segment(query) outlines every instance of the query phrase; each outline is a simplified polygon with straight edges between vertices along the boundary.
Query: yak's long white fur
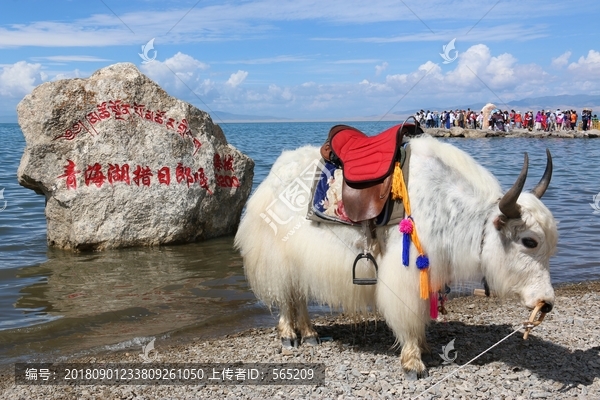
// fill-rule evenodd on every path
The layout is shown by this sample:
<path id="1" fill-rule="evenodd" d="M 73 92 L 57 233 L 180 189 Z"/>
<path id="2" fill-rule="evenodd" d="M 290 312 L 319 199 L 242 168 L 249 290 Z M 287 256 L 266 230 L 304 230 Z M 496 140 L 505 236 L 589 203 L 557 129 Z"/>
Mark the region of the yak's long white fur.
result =
<path id="1" fill-rule="evenodd" d="M 415 266 L 416 250 L 412 245 L 410 268 L 401 264 L 402 238 L 397 226 L 378 228 L 379 250 L 376 255 L 379 268 L 377 286 L 352 285 L 352 264 L 356 255 L 363 250 L 364 236 L 362 228 L 306 221 L 306 208 L 294 209 L 279 198 L 309 166 L 320 158 L 318 147 L 305 146 L 296 150 L 283 152 L 268 175 L 250 199 L 234 242 L 243 255 L 246 274 L 255 295 L 268 305 L 278 305 L 315 300 L 352 314 L 373 309 L 379 311 L 393 330 L 399 342 L 424 343 L 425 322 L 429 320 L 429 302 L 419 299 L 419 273 Z M 412 139 L 408 189 L 414 221 L 423 246 L 430 259 L 431 282 L 435 289 L 456 279 L 467 279 L 484 274 L 494 289 L 502 293 L 515 292 L 521 294 L 526 305 L 541 300 L 552 302 L 554 297 L 549 277 L 548 260 L 556 246 L 556 225 L 551 214 L 539 200 L 526 192 L 518 199 L 524 214 L 522 220 L 510 221 L 499 231 L 493 222 L 500 214 L 497 201 L 503 194 L 496 178 L 461 150 L 427 136 Z M 535 250 L 526 249 L 518 240 L 531 233 L 539 240 L 540 246 Z M 368 268 L 362 270 L 362 275 L 369 272 Z"/>

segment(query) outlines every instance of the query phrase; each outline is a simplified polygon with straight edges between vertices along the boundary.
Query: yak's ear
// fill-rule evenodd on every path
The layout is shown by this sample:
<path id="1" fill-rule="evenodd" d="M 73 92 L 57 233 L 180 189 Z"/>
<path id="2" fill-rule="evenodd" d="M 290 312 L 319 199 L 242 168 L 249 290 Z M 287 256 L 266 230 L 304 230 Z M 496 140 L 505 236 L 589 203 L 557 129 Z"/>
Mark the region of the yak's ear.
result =
<path id="1" fill-rule="evenodd" d="M 505 225 L 507 221 L 508 217 L 507 218 L 504 214 L 500 214 L 494 219 L 493 223 L 495 227 L 497 230 L 501 230 Z"/>

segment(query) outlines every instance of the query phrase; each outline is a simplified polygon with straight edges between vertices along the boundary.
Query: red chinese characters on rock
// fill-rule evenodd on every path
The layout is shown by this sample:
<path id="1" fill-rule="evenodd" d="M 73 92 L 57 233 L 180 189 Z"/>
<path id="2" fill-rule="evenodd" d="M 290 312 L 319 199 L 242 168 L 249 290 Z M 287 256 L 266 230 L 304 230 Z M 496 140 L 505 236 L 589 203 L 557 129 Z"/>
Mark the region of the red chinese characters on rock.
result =
<path id="1" fill-rule="evenodd" d="M 189 167 L 184 166 L 182 163 L 178 163 L 177 167 L 176 168 L 176 179 L 177 183 L 186 182 L 188 187 L 195 182 L 194 177 L 193 177 L 191 172 L 191 168 Z"/>
<path id="2" fill-rule="evenodd" d="M 219 172 L 223 170 L 223 162 L 222 162 L 220 154 L 216 153 L 215 154 L 213 158 L 213 164 L 215 172 Z"/>
<path id="3" fill-rule="evenodd" d="M 210 189 L 208 185 L 208 179 L 205 174 L 203 168 L 199 168 L 197 172 L 195 173 L 194 174 L 194 178 L 195 182 L 198 182 L 200 186 L 201 187 L 208 191 L 208 193 L 212 195 L 213 193 Z"/>
<path id="4" fill-rule="evenodd" d="M 123 164 L 121 167 L 117 164 L 109 164 L 107 176 L 108 176 L 108 180 L 111 185 L 117 182 L 123 182 L 129 185 L 130 183 L 130 177 L 129 172 L 130 168 L 128 164 Z"/>
<path id="5" fill-rule="evenodd" d="M 233 187 L 239 187 L 240 183 L 237 177 L 236 176 L 222 175 L 215 175 L 216 182 L 217 186 L 230 188 Z"/>
<path id="6" fill-rule="evenodd" d="M 88 186 L 91 184 L 95 184 L 99 189 L 103 185 L 106 178 L 101 169 L 102 167 L 98 162 L 93 165 L 89 165 L 84 173 L 84 177 L 86 186 Z"/>
<path id="7" fill-rule="evenodd" d="M 157 177 L 160 184 L 164 184 L 168 186 L 170 185 L 170 171 L 169 167 L 164 167 L 160 168 L 157 172 Z"/>
<path id="8" fill-rule="evenodd" d="M 94 163 L 87 166 L 84 172 L 84 181 L 86 186 L 94 185 L 100 189 L 108 180 L 109 185 L 114 185 L 119 182 L 130 185 L 132 180 L 138 186 L 147 187 L 151 186 L 154 174 L 150 167 L 138 165 L 132 172 L 133 177 L 130 176 L 130 165 L 126 163 L 121 165 L 109 163 L 106 169 L 106 176 L 100 163 Z M 178 163 L 175 169 L 175 175 L 177 183 L 184 183 L 189 187 L 196 183 L 206 190 L 212 195 L 213 193 L 209 187 L 209 180 L 205 173 L 203 168 L 199 168 L 197 172 L 192 173 L 192 168 L 186 166 L 182 163 Z M 67 159 L 67 164 L 63 166 L 64 173 L 56 178 L 66 178 L 66 185 L 68 190 L 72 189 L 77 190 L 77 177 L 82 171 L 78 170 L 74 161 Z M 159 184 L 169 186 L 171 185 L 171 170 L 168 166 L 164 166 L 156 170 L 156 178 Z"/>
<path id="9" fill-rule="evenodd" d="M 233 174 L 234 172 L 233 163 L 234 159 L 232 155 L 227 155 L 223 157 L 218 153 L 214 155 L 213 164 L 215 172 L 215 177 L 217 186 L 224 187 L 239 187 L 240 185 L 239 179 Z"/>
<path id="10" fill-rule="evenodd" d="M 232 155 L 228 155 L 224 158 L 223 163 L 223 170 L 225 171 L 229 171 L 234 172 L 233 163 L 233 157 Z"/>
<path id="11" fill-rule="evenodd" d="M 148 166 L 142 168 L 139 164 L 136 169 L 136 170 L 133 171 L 133 176 L 134 174 L 133 180 L 136 185 L 139 186 L 141 181 L 143 186 L 150 186 L 150 177 L 153 176 L 152 172 Z"/>
<path id="12" fill-rule="evenodd" d="M 76 175 L 82 171 L 76 170 L 76 164 L 71 160 L 67 160 L 67 165 L 64 166 L 64 174 L 57 177 L 60 178 L 66 178 L 66 186 L 68 190 L 73 189 L 77 189 L 77 184 Z"/>

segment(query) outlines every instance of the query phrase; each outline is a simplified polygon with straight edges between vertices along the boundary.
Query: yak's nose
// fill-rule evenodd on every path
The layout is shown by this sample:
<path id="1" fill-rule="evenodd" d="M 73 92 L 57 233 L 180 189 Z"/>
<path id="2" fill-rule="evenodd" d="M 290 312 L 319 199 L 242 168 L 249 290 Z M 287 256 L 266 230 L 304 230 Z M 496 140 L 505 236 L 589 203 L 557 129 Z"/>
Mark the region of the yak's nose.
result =
<path id="1" fill-rule="evenodd" d="M 542 307 L 541 307 L 540 311 L 543 313 L 550 313 L 553 308 L 553 304 L 551 303 L 546 303 L 546 301 Z"/>

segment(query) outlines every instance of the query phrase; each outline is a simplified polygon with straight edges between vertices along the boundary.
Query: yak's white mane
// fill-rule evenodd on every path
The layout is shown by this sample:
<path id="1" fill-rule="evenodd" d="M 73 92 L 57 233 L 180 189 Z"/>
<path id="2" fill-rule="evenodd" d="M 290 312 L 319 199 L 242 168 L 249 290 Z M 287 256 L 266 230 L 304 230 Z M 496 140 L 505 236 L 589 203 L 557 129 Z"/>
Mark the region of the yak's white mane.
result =
<path id="1" fill-rule="evenodd" d="M 410 141 L 411 152 L 416 155 L 434 158 L 439 162 L 445 164 L 448 168 L 456 171 L 458 175 L 465 179 L 482 197 L 489 201 L 496 201 L 502 192 L 501 188 L 496 178 L 486 169 L 476 162 L 473 158 L 463 151 L 449 144 L 441 142 L 428 135 L 424 135 Z"/>
<path id="2" fill-rule="evenodd" d="M 450 282 L 477 279 L 481 278 L 481 243 L 486 222 L 502 193 L 499 183 L 493 175 L 460 149 L 427 136 L 410 140 L 411 151 L 409 193 L 412 212 L 421 241 L 430 258 L 432 279 L 435 286 L 442 286 Z"/>

